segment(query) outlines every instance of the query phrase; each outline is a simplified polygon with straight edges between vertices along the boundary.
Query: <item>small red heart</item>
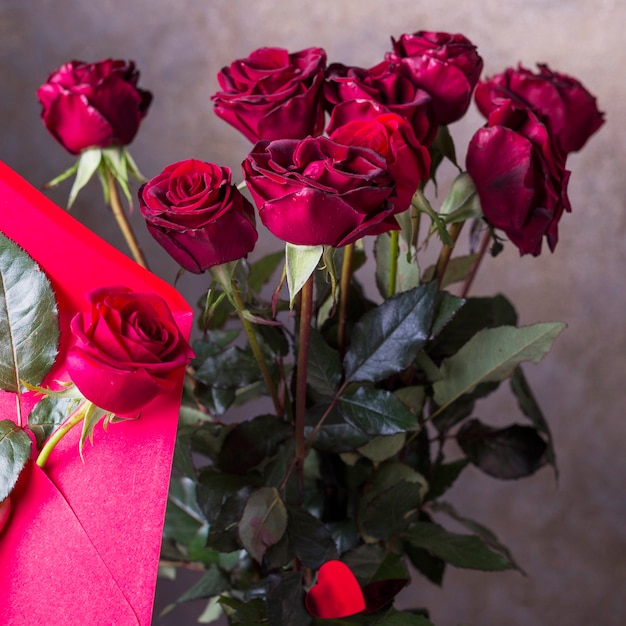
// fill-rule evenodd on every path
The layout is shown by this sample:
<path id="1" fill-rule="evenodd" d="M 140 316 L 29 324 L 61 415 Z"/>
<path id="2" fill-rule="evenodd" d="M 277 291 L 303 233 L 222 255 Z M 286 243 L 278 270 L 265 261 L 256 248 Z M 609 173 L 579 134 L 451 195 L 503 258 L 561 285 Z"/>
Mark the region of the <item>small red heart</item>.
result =
<path id="1" fill-rule="evenodd" d="M 348 566 L 340 561 L 335 560 L 324 563 L 319 569 L 317 583 L 308 591 L 305 602 L 308 612 L 315 617 L 324 619 L 341 618 L 356 614 L 364 610 L 366 606 L 362 592 L 358 582 Z"/>
<path id="2" fill-rule="evenodd" d="M 0 504 L 0 534 L 3 528 L 7 522 L 10 514 L 11 508 L 11 502 L 10 497 L 6 497 Z"/>

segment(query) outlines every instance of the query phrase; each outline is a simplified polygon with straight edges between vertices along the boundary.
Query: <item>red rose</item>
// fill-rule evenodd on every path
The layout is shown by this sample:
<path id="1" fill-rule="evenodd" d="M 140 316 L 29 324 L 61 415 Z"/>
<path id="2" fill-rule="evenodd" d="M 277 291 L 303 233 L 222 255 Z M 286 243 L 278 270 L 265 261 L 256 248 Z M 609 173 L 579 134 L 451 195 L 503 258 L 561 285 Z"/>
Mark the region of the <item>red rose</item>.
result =
<path id="1" fill-rule="evenodd" d="M 118 414 L 135 413 L 159 394 L 169 391 L 175 386 L 181 371 L 194 354 L 178 327 L 165 301 L 154 293 L 136 293 L 125 287 L 109 287 L 95 290 L 87 296 L 92 306 L 89 312 L 77 314 L 72 320 L 71 327 L 75 342 L 67 355 L 67 368 L 71 379 L 85 397 L 100 408 Z"/>
<path id="2" fill-rule="evenodd" d="M 231 182 L 231 172 L 229 168 L 194 160 L 188 160 L 168 165 L 162 172 L 139 189 L 139 203 L 149 231 L 156 240 L 183 268 L 194 273 L 201 273 L 213 266 L 242 258 L 253 249 L 258 237 L 255 225 L 254 209 L 250 203 Z"/>
<path id="3" fill-rule="evenodd" d="M 532 108 L 549 119 L 551 130 L 567 154 L 581 149 L 591 135 L 595 133 L 604 122 L 604 114 L 598 110 L 595 97 L 577 80 L 569 76 L 551 71 L 546 64 L 538 64 L 539 73 L 535 74 L 519 65 L 517 70 L 511 68 L 479 84 L 475 93 L 476 104 L 486 118 L 497 105 L 497 100 L 502 98 L 515 100 L 518 104 Z"/>
<path id="4" fill-rule="evenodd" d="M 331 139 L 339 143 L 370 148 L 383 155 L 388 163 L 389 170 L 395 181 L 395 191 L 390 198 L 397 212 L 402 212 L 409 207 L 412 197 L 419 185 L 420 181 L 428 179 L 431 161 L 428 150 L 418 142 L 411 126 L 406 119 L 394 113 L 385 112 L 384 107 L 373 101 L 360 100 L 341 103 L 334 108 L 328 129 Z"/>
<path id="5" fill-rule="evenodd" d="M 380 234 L 399 227 L 393 216 L 396 208 L 388 201 L 394 190 L 394 181 L 383 156 L 367 148 L 343 145 L 324 137 L 308 137 L 301 141 L 293 140 L 262 141 L 256 144 L 243 163 L 243 172 L 249 189 L 257 205 L 261 221 L 277 237 L 291 244 L 344 246 L 366 235 Z"/>
<path id="6" fill-rule="evenodd" d="M 345 101 L 368 100 L 378 102 L 391 112 L 395 113 L 407 119 L 412 126 L 417 140 L 427 146 L 431 144 L 437 132 L 437 125 L 430 95 L 415 86 L 412 81 L 399 72 L 399 67 L 385 60 L 374 67 L 369 69 L 349 67 L 336 63 L 329 66 L 326 75 L 324 94 L 327 109 L 332 112 L 335 106 Z"/>
<path id="7" fill-rule="evenodd" d="M 139 75 L 133 62 L 107 59 L 91 64 L 78 61 L 71 61 L 50 74 L 46 83 L 38 89 L 37 95 L 42 105 L 41 117 L 48 130 L 69 152 L 76 154 L 90 147 L 104 148 L 114 145 L 127 145 L 134 139 L 141 121 L 146 114 L 152 99 L 151 93 L 137 87 Z"/>
<path id="8" fill-rule="evenodd" d="M 565 169 L 565 154 L 541 118 L 529 109 L 517 107 L 511 100 L 500 101 L 500 106 L 491 112 L 486 126 L 478 130 L 469 144 L 466 168 L 475 184 L 485 218 L 496 228 L 502 229 L 523 255 L 529 253 L 536 256 L 541 252 L 542 238 L 546 236 L 550 249 L 554 250 L 558 240 L 558 223 L 564 210 L 571 211 L 567 193 L 567 184 L 570 172 Z"/>
<path id="9" fill-rule="evenodd" d="M 387 60 L 398 64 L 407 77 L 411 79 L 416 86 L 430 94 L 438 121 L 442 124 L 449 124 L 461 118 L 466 112 L 471 100 L 472 92 L 479 78 L 483 65 L 482 59 L 478 54 L 475 47 L 467 38 L 460 34 L 451 35 L 447 33 L 419 31 L 413 34 L 404 34 L 397 41 L 392 38 L 394 53 L 387 53 Z"/>
<path id="10" fill-rule="evenodd" d="M 324 125 L 324 114 L 321 103 L 326 57 L 324 50 L 320 48 L 310 48 L 290 54 L 282 48 L 263 48 L 253 52 L 249 57 L 235 61 L 228 67 L 224 67 L 218 75 L 218 81 L 222 90 L 213 96 L 215 113 L 240 131 L 251 141 L 255 142 L 261 139 L 303 138 L 308 135 L 321 133 Z"/>

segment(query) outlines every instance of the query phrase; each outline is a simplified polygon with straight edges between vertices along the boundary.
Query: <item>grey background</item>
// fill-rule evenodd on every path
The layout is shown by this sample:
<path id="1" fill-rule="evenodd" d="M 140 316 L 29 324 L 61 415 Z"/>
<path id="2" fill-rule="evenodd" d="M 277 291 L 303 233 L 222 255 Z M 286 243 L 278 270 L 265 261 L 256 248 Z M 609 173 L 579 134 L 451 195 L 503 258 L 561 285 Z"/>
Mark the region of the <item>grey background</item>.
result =
<path id="1" fill-rule="evenodd" d="M 295 50 L 314 45 L 326 48 L 330 61 L 367 66 L 376 63 L 389 48 L 389 36 L 422 29 L 464 33 L 479 47 L 488 76 L 520 61 L 529 67 L 538 61 L 580 78 L 597 97 L 609 121 L 580 154 L 570 156 L 572 214 L 563 217 L 557 251 L 537 258 L 520 258 L 511 244 L 498 259 L 487 259 L 473 293 L 478 294 L 506 293 L 516 304 L 522 323 L 564 320 L 568 326 L 543 364 L 525 368 L 553 428 L 561 472 L 558 486 L 549 470 L 521 482 L 499 483 L 470 469 L 452 490 L 450 500 L 463 512 L 489 525 L 508 544 L 529 575 L 494 574 L 449 570 L 441 590 L 420 579 L 400 596 L 400 602 L 429 606 L 436 626 L 505 624 L 574 626 L 591 624 L 626 625 L 625 425 L 626 379 L 624 372 L 626 290 L 624 286 L 626 218 L 626 145 L 623 121 L 626 117 L 626 48 L 622 31 L 626 24 L 626 4 L 621 0 L 480 0 L 463 4 L 454 0 L 375 0 L 302 2 L 298 0 L 97 0 L 1 0 L 0 5 L 0 158 L 38 188 L 73 162 L 41 125 L 35 91 L 50 71 L 71 58 L 93 61 L 110 56 L 135 59 L 142 73 L 140 85 L 155 92 L 155 101 L 130 151 L 148 178 L 173 161 L 193 157 L 231 166 L 239 179 L 239 164 L 250 146 L 244 138 L 213 115 L 210 97 L 218 87 L 215 76 L 220 67 L 260 46 L 273 45 Z M 95 182 L 81 194 L 72 212 L 111 243 L 124 247 Z M 163 278 L 173 282 L 177 268 L 148 236 L 137 210 L 132 218 L 147 254 Z M 505 392 L 478 410 L 483 418 L 504 424 L 517 420 L 517 410 Z M 473 111 L 451 128 L 462 160 L 467 142 L 483 120 Z M 180 285 L 193 304 L 205 279 L 185 276 Z M 197 605 L 160 623 L 192 624 L 201 607 Z M 168 582 L 159 582 L 156 604 L 158 612 L 175 593 Z M 58 204 L 65 205 L 69 184 L 48 193 Z M 253 259 L 276 246 L 265 236 L 255 251 Z"/>

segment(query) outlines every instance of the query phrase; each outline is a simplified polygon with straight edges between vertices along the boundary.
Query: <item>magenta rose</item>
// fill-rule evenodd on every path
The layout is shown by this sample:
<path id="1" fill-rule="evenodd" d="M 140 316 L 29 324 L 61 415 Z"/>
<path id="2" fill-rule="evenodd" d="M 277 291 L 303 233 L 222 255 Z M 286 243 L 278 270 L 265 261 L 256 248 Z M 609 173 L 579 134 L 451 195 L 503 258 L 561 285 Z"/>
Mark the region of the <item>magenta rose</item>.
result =
<path id="1" fill-rule="evenodd" d="M 384 107 L 373 101 L 359 100 L 341 103 L 334 108 L 328 129 L 329 137 L 339 143 L 370 148 L 385 157 L 391 174 L 395 182 L 395 190 L 389 200 L 394 204 L 396 212 L 402 212 L 410 206 L 412 197 L 421 182 L 429 177 L 431 160 L 428 150 L 417 141 L 412 127 L 406 119 L 394 113 L 385 112 Z"/>
<path id="2" fill-rule="evenodd" d="M 301 138 L 322 133 L 324 124 L 324 114 L 321 101 L 326 59 L 325 51 L 320 48 L 309 48 L 290 54 L 287 50 L 279 48 L 262 48 L 255 51 L 247 58 L 234 61 L 229 67 L 224 67 L 218 75 L 221 90 L 212 97 L 216 114 L 241 132 L 252 142 L 263 139 Z"/>
<path id="3" fill-rule="evenodd" d="M 546 237 L 550 250 L 554 250 L 558 240 L 558 223 L 564 211 L 571 211 L 567 193 L 567 185 L 570 173 L 565 167 L 565 154 L 543 119 L 529 109 L 518 107 L 512 100 L 504 100 L 489 116 L 487 125 L 477 131 L 469 144 L 466 167 L 476 187 L 485 219 L 496 228 L 502 229 L 522 254 L 531 254 L 535 256 L 541 253 L 542 237 Z"/>
<path id="4" fill-rule="evenodd" d="M 243 258 L 253 249 L 258 237 L 255 224 L 254 210 L 251 204 L 231 182 L 231 169 L 196 160 L 186 160 L 169 165 L 158 175 L 142 186 L 139 191 L 139 203 L 149 231 L 154 238 L 183 268 L 194 273 L 201 273 L 213 266 Z"/>
<path id="5" fill-rule="evenodd" d="M 417 87 L 427 92 L 432 98 L 436 117 L 440 124 L 449 124 L 461 118 L 469 107 L 473 90 L 477 83 L 483 66 L 482 58 L 478 54 L 474 45 L 464 35 L 439 32 L 420 31 L 413 34 L 404 34 L 397 41 L 392 38 L 394 51 L 386 56 L 387 60 L 398 64 L 405 75 L 411 79 Z"/>
<path id="6" fill-rule="evenodd" d="M 135 136 L 141 121 L 146 114 L 152 99 L 151 93 L 137 87 L 139 75 L 133 62 L 109 59 L 90 64 L 79 61 L 71 61 L 50 74 L 46 82 L 36 92 L 42 106 L 41 117 L 48 130 L 70 153 L 77 154 L 88 147 L 106 148 L 115 145 L 123 146 L 129 144 Z"/>
<path id="7" fill-rule="evenodd" d="M 326 137 L 321 136 L 295 140 L 262 141 L 256 144 L 243 163 L 244 177 L 258 208 L 261 221 L 275 236 L 289 243 L 301 245 L 327 245 L 337 247 L 347 245 L 366 235 L 374 235 L 399 228 L 393 216 L 396 209 L 389 200 L 394 192 L 394 181 L 384 157 L 368 148 L 340 144 Z"/>
<path id="8" fill-rule="evenodd" d="M 478 84 L 475 94 L 475 99 L 480 112 L 487 117 L 497 105 L 497 101 L 502 98 L 515 100 L 518 104 L 532 108 L 549 119 L 552 131 L 566 153 L 580 150 L 586 142 L 600 127 L 604 122 L 604 114 L 598 110 L 596 99 L 578 80 L 569 76 L 551 71 L 546 64 L 538 64 L 539 73 L 534 73 L 520 65 L 517 70 L 508 67 L 504 72 Z"/>
<path id="9" fill-rule="evenodd" d="M 67 367 L 70 378 L 85 397 L 100 408 L 121 415 L 136 412 L 160 394 L 172 390 L 193 353 L 178 327 L 166 302 L 154 293 L 137 293 L 125 287 L 105 287 L 93 291 L 87 295 L 92 307 L 89 311 L 79 313 L 70 321 L 74 343 L 67 355 Z"/>
<path id="10" fill-rule="evenodd" d="M 350 67 L 337 63 L 330 65 L 327 71 L 324 89 L 324 96 L 327 110 L 332 112 L 335 106 L 343 102 L 358 100 L 370 100 L 379 103 L 391 112 L 395 113 L 407 119 L 412 126 L 417 140 L 427 146 L 431 144 L 437 132 L 437 125 L 432 104 L 431 97 L 400 72 L 399 67 L 384 60 L 374 67 L 369 69 Z"/>

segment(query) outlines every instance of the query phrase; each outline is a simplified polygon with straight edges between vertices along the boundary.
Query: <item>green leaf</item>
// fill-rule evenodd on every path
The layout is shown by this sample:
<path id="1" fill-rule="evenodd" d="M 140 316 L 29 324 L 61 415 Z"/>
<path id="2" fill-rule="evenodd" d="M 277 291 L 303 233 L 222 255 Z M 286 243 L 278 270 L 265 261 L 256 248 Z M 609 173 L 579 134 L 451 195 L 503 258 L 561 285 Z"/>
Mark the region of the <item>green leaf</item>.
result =
<path id="1" fill-rule="evenodd" d="M 465 172 L 459 174 L 453 182 L 447 195 L 442 204 L 440 213 L 447 224 L 474 219 L 482 217 L 482 211 L 474 183 L 469 175 Z"/>
<path id="2" fill-rule="evenodd" d="M 255 381 L 261 377 L 258 365 L 252 353 L 244 350 L 237 346 L 231 346 L 220 352 L 207 357 L 199 366 L 195 374 L 196 379 L 209 386 L 225 389 L 231 389 L 245 386 Z"/>
<path id="3" fill-rule="evenodd" d="M 196 600 L 210 598 L 226 591 L 230 588 L 230 582 L 226 575 L 218 567 L 212 564 L 200 579 L 176 600 L 176 604 L 179 604 Z"/>
<path id="4" fill-rule="evenodd" d="M 419 211 L 425 213 L 430 217 L 432 225 L 431 229 L 437 232 L 442 243 L 453 248 L 454 244 L 447 230 L 445 222 L 433 208 L 428 200 L 421 190 L 418 190 L 413 197 L 412 203 Z"/>
<path id="5" fill-rule="evenodd" d="M 5 419 L 0 421 L 0 502 L 2 502 L 11 492 L 15 486 L 20 474 L 30 457 L 31 449 L 31 438 L 11 420 Z"/>
<path id="6" fill-rule="evenodd" d="M 464 458 L 453 462 L 445 464 L 438 464 L 433 467 L 432 475 L 429 478 L 429 489 L 425 497 L 425 501 L 435 500 L 448 490 L 453 484 L 463 470 L 469 463 L 468 459 Z"/>
<path id="7" fill-rule="evenodd" d="M 323 253 L 323 246 L 301 246 L 287 243 L 285 255 L 286 257 L 286 269 L 287 279 L 290 297 L 290 306 L 293 306 L 295 298 L 317 267 Z"/>
<path id="8" fill-rule="evenodd" d="M 406 433 L 399 433 L 395 435 L 374 437 L 364 446 L 357 449 L 359 453 L 369 459 L 377 463 L 393 457 L 403 448 L 406 440 Z"/>
<path id="9" fill-rule="evenodd" d="M 229 474 L 225 474 L 217 471 L 212 467 L 202 469 L 198 477 L 196 487 L 196 499 L 199 509 L 206 520 L 213 525 L 224 502 L 228 498 L 234 495 L 250 483 L 246 478 Z"/>
<path id="10" fill-rule="evenodd" d="M 102 156 L 102 150 L 99 148 L 89 148 L 81 153 L 78 159 L 77 166 L 76 175 L 69 195 L 67 209 L 71 208 L 79 192 L 89 181 L 96 172 L 101 162 Z"/>
<path id="11" fill-rule="evenodd" d="M 282 572 L 278 574 L 272 574 L 268 577 L 266 598 L 267 606 L 267 616 L 270 625 L 291 626 L 307 626 L 312 622 L 312 617 L 306 609 L 304 603 L 305 593 L 303 585 L 303 577 L 301 572 Z"/>
<path id="12" fill-rule="evenodd" d="M 476 254 L 464 255 L 451 258 L 447 265 L 440 285 L 442 289 L 450 285 L 464 280 L 468 275 L 478 255 Z M 436 265 L 431 265 L 424 271 L 422 279 L 425 282 L 432 280 L 435 275 L 435 271 Z"/>
<path id="13" fill-rule="evenodd" d="M 432 622 L 425 616 L 407 612 L 408 611 L 399 611 L 393 610 L 380 622 L 378 622 L 377 626 L 433 626 Z"/>
<path id="14" fill-rule="evenodd" d="M 79 163 L 77 159 L 72 166 L 50 181 L 44 184 L 43 188 L 46 189 L 56 186 L 76 173 Z"/>
<path id="15" fill-rule="evenodd" d="M 372 388 L 360 387 L 353 394 L 341 396 L 338 403 L 339 410 L 347 422 L 358 428 L 368 435 L 392 435 L 418 428 L 418 422 L 416 416 L 397 398 L 390 391 Z"/>
<path id="16" fill-rule="evenodd" d="M 170 483 L 163 535 L 164 539 L 172 539 L 187 547 L 206 524 L 195 502 L 195 483 L 190 479 L 182 477 L 172 476 Z"/>
<path id="17" fill-rule="evenodd" d="M 259 624 L 268 624 L 266 602 L 260 598 L 255 598 L 246 603 L 242 601 L 231 597 L 221 596 L 219 601 L 222 606 L 235 610 L 225 610 L 230 616 L 229 623 L 233 625 L 242 626 L 255 626 Z"/>
<path id="18" fill-rule="evenodd" d="M 266 256 L 251 265 L 248 280 L 248 288 L 255 293 L 259 293 L 264 285 L 268 282 L 276 270 L 278 266 L 284 258 L 284 253 L 280 251 Z"/>
<path id="19" fill-rule="evenodd" d="M 404 535 L 405 539 L 413 546 L 427 550 L 455 567 L 488 571 L 499 571 L 513 569 L 513 564 L 503 556 L 490 549 L 481 538 L 475 535 L 464 535 L 451 532 L 436 524 L 428 522 L 416 522 Z"/>
<path id="20" fill-rule="evenodd" d="M 513 373 L 510 381 L 511 389 L 516 397 L 521 411 L 531 422 L 536 428 L 541 433 L 547 438 L 546 460 L 553 468 L 556 476 L 558 479 L 558 470 L 556 462 L 556 455 L 552 435 L 548 424 L 533 394 L 521 368 L 519 366 Z"/>
<path id="21" fill-rule="evenodd" d="M 395 288 L 396 293 L 405 291 L 415 288 L 420 284 L 420 274 L 418 265 L 416 260 L 409 254 L 409 260 L 407 260 L 407 253 L 409 250 L 407 243 L 402 239 L 399 241 L 397 263 L 397 272 Z M 389 294 L 389 282 L 391 262 L 391 238 L 388 233 L 384 233 L 376 238 L 374 249 L 374 253 L 376 260 L 376 284 L 380 293 L 383 298 L 387 298 Z"/>
<path id="22" fill-rule="evenodd" d="M 307 384 L 317 393 L 322 397 L 327 398 L 332 398 L 341 380 L 342 371 L 340 358 L 338 352 L 328 345 L 319 332 L 315 328 L 311 328 L 310 332 L 307 374 Z"/>
<path id="23" fill-rule="evenodd" d="M 37 447 L 40 451 L 46 440 L 52 433 L 70 414 L 77 404 L 77 399 L 53 396 L 44 396 L 33 408 L 28 417 L 28 426 L 35 436 Z"/>
<path id="24" fill-rule="evenodd" d="M 532 475 L 546 463 L 546 453 L 547 445 L 534 428 L 515 424 L 503 429 L 498 429 L 482 424 L 478 419 L 472 419 L 461 427 L 456 438 L 459 445 L 471 462 L 485 473 L 499 479 L 510 480 Z"/>
<path id="25" fill-rule="evenodd" d="M 353 330 L 349 348 L 344 359 L 344 366 L 347 380 L 374 382 L 383 379 L 408 367 L 429 338 L 434 314 L 435 297 L 437 290 L 436 283 L 430 283 L 396 295 L 363 315 Z"/>
<path id="26" fill-rule="evenodd" d="M 35 386 L 40 383 L 53 365 L 58 352 L 59 334 L 58 312 L 54 292 L 46 275 L 31 257 L 22 249 L 0 232 L 0 389 L 17 393 L 21 391 L 20 380 Z"/>
<path id="27" fill-rule="evenodd" d="M 354 450 L 368 442 L 369 438 L 363 431 L 348 423 L 344 419 L 337 409 L 333 409 L 318 432 L 317 436 L 313 444 L 314 448 L 320 451 L 325 452 L 341 453 Z M 319 406 L 313 408 L 307 412 L 306 420 L 305 435 L 308 437 L 311 431 L 327 408 L 326 406 Z"/>
<path id="28" fill-rule="evenodd" d="M 297 506 L 287 505 L 288 523 L 287 531 L 294 550 L 303 565 L 313 569 L 318 569 L 324 562 L 338 558 L 336 546 L 329 530 L 322 522 L 306 510 Z"/>
<path id="29" fill-rule="evenodd" d="M 238 525 L 240 541 L 252 557 L 260 563 L 265 553 L 269 547 L 275 544 L 280 540 L 287 528 L 287 512 L 276 488 L 262 487 L 251 494 L 246 503 L 241 520 Z"/>
<path id="30" fill-rule="evenodd" d="M 238 532 L 238 525 L 242 517 L 249 493 L 249 490 L 244 488 L 232 495 L 227 497 L 224 501 L 210 525 L 210 529 L 206 541 L 206 546 L 222 552 L 232 552 L 240 550 L 242 546 Z"/>
<path id="31" fill-rule="evenodd" d="M 482 330 L 475 335 L 453 356 L 445 360 L 441 367 L 442 379 L 433 384 L 435 402 L 441 407 L 446 406 L 464 394 L 471 393 L 479 383 L 503 380 L 508 377 L 519 364 L 524 361 L 538 362 L 549 350 L 555 338 L 566 326 L 562 323 L 542 323 L 519 328 L 511 327 L 502 327 Z"/>

